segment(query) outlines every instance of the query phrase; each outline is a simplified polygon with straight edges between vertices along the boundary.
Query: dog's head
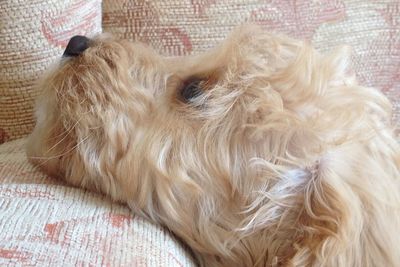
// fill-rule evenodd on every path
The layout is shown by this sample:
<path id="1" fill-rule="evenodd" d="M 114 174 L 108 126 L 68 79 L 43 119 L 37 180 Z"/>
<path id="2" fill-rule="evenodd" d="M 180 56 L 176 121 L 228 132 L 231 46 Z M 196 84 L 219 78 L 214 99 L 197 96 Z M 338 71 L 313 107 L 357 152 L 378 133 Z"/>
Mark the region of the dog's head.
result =
<path id="1" fill-rule="evenodd" d="M 231 179 L 228 186 L 240 187 L 240 177 L 255 175 L 248 172 L 251 159 L 260 158 L 271 162 L 288 155 L 304 159 L 307 154 L 301 144 L 307 142 L 307 151 L 317 152 L 321 148 L 315 130 L 312 117 L 317 116 L 321 109 L 326 88 L 344 83 L 345 60 L 337 52 L 324 59 L 308 46 L 301 42 L 277 35 L 264 33 L 253 27 L 242 27 L 237 30 L 220 45 L 212 50 L 203 54 L 180 58 L 162 57 L 143 44 L 118 40 L 108 36 L 101 36 L 91 39 L 80 36 L 71 39 L 61 60 L 54 65 L 40 83 L 39 87 L 43 92 L 36 105 L 37 124 L 28 144 L 28 154 L 30 159 L 50 175 L 62 177 L 76 185 L 98 189 L 114 196 L 118 190 L 143 186 L 146 181 L 122 183 L 131 174 L 142 174 L 137 179 L 143 179 L 147 175 L 137 169 L 156 171 L 148 177 L 175 177 L 194 187 L 201 187 L 200 183 L 191 183 L 198 177 L 225 177 L 215 181 L 221 187 L 226 186 L 226 179 Z M 148 182 L 147 187 L 154 186 L 154 182 Z M 327 116 L 326 123 L 332 123 Z"/>
<path id="2" fill-rule="evenodd" d="M 344 239 L 351 236 L 350 213 L 355 202 L 342 182 L 353 177 L 381 177 L 387 168 L 388 177 L 397 177 L 390 148 L 385 142 L 396 144 L 388 132 L 379 135 L 388 140 L 364 147 L 376 133 L 387 128 L 391 108 L 385 97 L 373 90 L 357 85 L 352 76 L 346 73 L 347 55 L 340 49 L 324 57 L 304 43 L 278 35 L 265 33 L 256 28 L 246 26 L 238 29 L 217 47 L 203 54 L 179 58 L 162 57 L 144 45 L 102 36 L 91 39 L 82 36 L 72 37 L 61 60 L 52 67 L 39 84 L 42 94 L 36 104 L 37 123 L 28 143 L 28 158 L 50 175 L 60 177 L 75 185 L 101 191 L 164 223 L 193 248 L 210 255 L 219 254 L 230 260 L 234 259 L 246 266 L 268 257 L 270 264 L 277 255 L 283 263 L 295 255 L 292 265 L 306 265 L 319 255 L 323 258 L 339 249 L 335 238 L 339 235 Z M 333 241 L 331 245 L 321 245 L 324 239 Z"/>

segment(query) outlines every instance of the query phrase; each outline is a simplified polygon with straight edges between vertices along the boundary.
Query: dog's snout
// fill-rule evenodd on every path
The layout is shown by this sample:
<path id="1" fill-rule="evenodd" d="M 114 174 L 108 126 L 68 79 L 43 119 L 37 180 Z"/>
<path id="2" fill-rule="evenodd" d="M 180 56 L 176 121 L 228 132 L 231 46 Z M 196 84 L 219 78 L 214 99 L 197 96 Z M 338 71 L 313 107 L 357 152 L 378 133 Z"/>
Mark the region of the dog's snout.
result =
<path id="1" fill-rule="evenodd" d="M 73 36 L 68 43 L 66 48 L 63 54 L 63 57 L 74 57 L 79 55 L 85 51 L 89 46 L 89 43 L 90 39 L 84 36 L 78 35 L 74 36 Z"/>

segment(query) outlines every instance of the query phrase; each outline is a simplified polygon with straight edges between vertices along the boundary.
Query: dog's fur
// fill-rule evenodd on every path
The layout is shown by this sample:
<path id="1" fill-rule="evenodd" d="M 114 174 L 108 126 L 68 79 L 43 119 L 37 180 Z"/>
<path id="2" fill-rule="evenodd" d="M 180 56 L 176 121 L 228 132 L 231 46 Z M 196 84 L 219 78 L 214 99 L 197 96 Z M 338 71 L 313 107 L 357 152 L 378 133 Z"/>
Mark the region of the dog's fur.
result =
<path id="1" fill-rule="evenodd" d="M 387 99 L 377 90 L 360 86 L 348 70 L 348 49 L 341 48 L 327 55 L 321 55 L 306 43 L 278 35 L 263 32 L 256 27 L 245 26 L 237 29 L 218 47 L 201 55 L 178 58 L 161 57 L 144 45 L 101 36 L 92 40 L 89 48 L 78 57 L 64 59 L 49 72 L 40 84 L 43 94 L 37 102 L 37 124 L 28 144 L 28 157 L 50 175 L 60 177 L 74 185 L 105 193 L 117 201 L 126 202 L 135 211 L 168 228 L 192 249 L 202 266 L 400 266 L 400 185 L 400 149 L 391 125 L 391 106 Z M 188 88 L 194 92 L 181 92 Z"/>

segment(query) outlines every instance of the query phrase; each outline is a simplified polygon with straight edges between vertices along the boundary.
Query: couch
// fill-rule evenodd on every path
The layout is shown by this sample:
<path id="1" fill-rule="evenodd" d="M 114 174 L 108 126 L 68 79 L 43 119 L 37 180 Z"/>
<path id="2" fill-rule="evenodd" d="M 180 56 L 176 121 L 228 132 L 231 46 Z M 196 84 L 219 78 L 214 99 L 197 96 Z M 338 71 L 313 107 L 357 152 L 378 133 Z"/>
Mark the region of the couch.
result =
<path id="1" fill-rule="evenodd" d="M 62 181 L 47 177 L 28 162 L 24 150 L 26 138 L 34 126 L 33 107 L 35 98 L 41 91 L 33 85 L 42 72 L 59 58 L 70 37 L 77 34 L 92 36 L 103 31 L 132 40 L 146 42 L 163 54 L 169 56 L 195 54 L 213 46 L 225 37 L 234 26 L 249 21 L 259 24 L 267 30 L 282 32 L 311 42 L 323 53 L 343 43 L 353 47 L 353 68 L 362 84 L 382 90 L 393 101 L 393 123 L 400 123 L 400 2 L 396 0 L 300 0 L 294 1 L 260 0 L 178 0 L 174 1 L 118 0 L 34 0 L 30 1 L 4 0 L 0 2 L 0 144 L 0 232 L 0 266 L 196 266 L 189 250 L 168 231 L 132 213 L 126 206 L 113 202 L 105 196 L 69 186 Z"/>

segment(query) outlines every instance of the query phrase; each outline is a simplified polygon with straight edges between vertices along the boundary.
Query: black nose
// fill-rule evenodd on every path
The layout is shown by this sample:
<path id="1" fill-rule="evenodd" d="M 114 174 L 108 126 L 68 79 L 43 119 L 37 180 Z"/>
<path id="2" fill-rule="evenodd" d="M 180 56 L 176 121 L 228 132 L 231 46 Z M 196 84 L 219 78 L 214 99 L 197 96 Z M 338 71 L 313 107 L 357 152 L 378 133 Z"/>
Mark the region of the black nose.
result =
<path id="1" fill-rule="evenodd" d="M 63 54 L 63 57 L 74 57 L 79 55 L 88 48 L 89 40 L 88 38 L 84 36 L 77 35 L 73 37 L 72 37 L 68 43 L 66 48 Z"/>

